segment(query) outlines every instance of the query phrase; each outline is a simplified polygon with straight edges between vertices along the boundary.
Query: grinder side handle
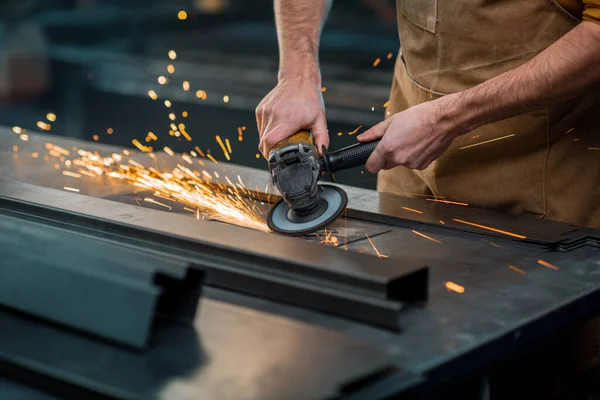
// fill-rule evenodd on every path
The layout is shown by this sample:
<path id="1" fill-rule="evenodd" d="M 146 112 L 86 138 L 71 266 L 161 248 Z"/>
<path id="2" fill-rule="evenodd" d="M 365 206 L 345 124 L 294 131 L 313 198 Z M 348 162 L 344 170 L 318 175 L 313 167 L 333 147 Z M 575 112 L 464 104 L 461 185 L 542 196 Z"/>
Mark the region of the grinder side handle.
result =
<path id="1" fill-rule="evenodd" d="M 324 154 L 321 167 L 322 171 L 331 173 L 359 166 L 364 165 L 376 147 L 380 140 L 367 143 L 358 143 L 330 153 Z"/>

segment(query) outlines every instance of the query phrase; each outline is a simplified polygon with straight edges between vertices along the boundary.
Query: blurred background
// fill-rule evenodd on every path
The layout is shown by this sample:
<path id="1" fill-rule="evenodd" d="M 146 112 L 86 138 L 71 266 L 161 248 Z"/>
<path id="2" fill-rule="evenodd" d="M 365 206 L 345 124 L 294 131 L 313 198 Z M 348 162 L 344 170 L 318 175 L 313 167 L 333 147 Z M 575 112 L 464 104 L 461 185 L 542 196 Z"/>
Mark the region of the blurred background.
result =
<path id="1" fill-rule="evenodd" d="M 271 0 L 0 0 L 0 125 L 20 127 L 32 131 L 46 130 L 50 135 L 59 135 L 133 148 L 135 139 L 159 152 L 167 145 L 176 152 L 188 152 L 196 146 L 212 153 L 217 160 L 226 159 L 215 140 L 216 135 L 230 139 L 232 163 L 266 169 L 266 161 L 257 155 L 258 137 L 253 109 L 276 83 L 278 54 Z M 393 66 L 399 46 L 396 30 L 394 0 L 338 0 L 334 4 L 322 37 L 320 54 L 325 98 L 332 150 L 355 142 L 354 134 L 382 120 L 392 78 Z M 338 182 L 375 188 L 375 178 L 359 168 L 338 174 Z M 178 131 L 181 123 L 192 140 L 188 140 Z"/>

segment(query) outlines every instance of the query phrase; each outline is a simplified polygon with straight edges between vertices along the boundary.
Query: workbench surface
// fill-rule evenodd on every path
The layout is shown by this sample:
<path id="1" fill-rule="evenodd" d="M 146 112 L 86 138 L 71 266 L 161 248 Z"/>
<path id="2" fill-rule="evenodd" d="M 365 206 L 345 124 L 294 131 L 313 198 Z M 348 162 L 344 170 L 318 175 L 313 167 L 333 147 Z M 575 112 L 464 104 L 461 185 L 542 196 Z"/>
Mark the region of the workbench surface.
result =
<path id="1" fill-rule="evenodd" d="M 198 390 L 210 365 L 226 358 L 223 342 L 211 342 L 211 331 L 203 322 L 203 318 L 226 318 L 218 311 L 228 308 L 241 315 L 236 321 L 228 320 L 229 329 L 256 335 L 260 330 L 276 321 L 276 325 L 294 324 L 299 329 L 320 329 L 320 336 L 339 335 L 360 349 L 377 348 L 384 356 L 371 358 L 368 351 L 356 350 L 356 359 L 377 363 L 386 358 L 413 376 L 446 379 L 459 371 L 485 370 L 493 362 L 504 358 L 539 340 L 548 332 L 570 325 L 600 313 L 600 251 L 597 247 L 585 246 L 566 252 L 547 252 L 531 247 L 521 247 L 503 242 L 495 242 L 484 235 L 461 235 L 440 226 L 432 231 L 418 231 L 437 240 L 429 240 L 409 229 L 380 223 L 359 221 L 349 218 L 347 222 L 371 233 L 373 242 L 379 252 L 400 263 L 406 257 L 422 260 L 423 264 L 430 267 L 429 300 L 426 306 L 412 306 L 401 314 L 402 331 L 397 333 L 337 317 L 239 294 L 211 289 L 201 301 L 199 317 L 196 322 L 197 335 L 202 339 L 203 351 L 210 355 L 196 372 L 187 376 L 185 383 L 190 390 Z M 30 134 L 26 143 L 8 129 L 1 129 L 0 134 L 0 174 L 3 178 L 56 189 L 68 186 L 80 189 L 78 196 L 84 195 L 137 205 L 135 199 L 143 196 L 139 189 L 125 183 L 104 177 L 75 179 L 61 174 L 55 167 L 55 160 L 44 161 L 44 143 L 49 142 L 70 150 L 75 147 L 108 154 L 122 151 L 117 147 L 47 135 Z M 361 210 L 372 209 L 390 196 L 362 189 L 346 188 L 349 196 L 349 209 Z M 264 188 L 268 180 L 267 172 L 223 163 L 216 165 L 207 163 L 206 167 L 194 166 L 198 169 L 231 170 L 253 185 Z M 94 380 L 94 373 L 81 364 L 64 362 L 57 356 L 50 361 L 55 368 L 62 368 Z M 157 153 L 156 169 L 169 170 L 181 162 L 180 158 Z M 374 253 L 366 238 L 348 243 L 348 251 Z M 13 324 L 15 334 L 32 322 L 1 315 Z M 264 356 L 274 363 L 285 358 L 290 361 L 280 350 L 265 351 Z M 450 281 L 464 287 L 463 294 L 448 290 L 445 284 Z M 152 161 L 147 155 L 138 153 L 132 158 L 145 165 Z M 254 392 L 246 398 L 277 398 L 275 393 L 265 397 L 265 393 Z M 411 205 L 412 200 L 396 197 L 394 203 Z M 295 339 L 286 332 L 273 332 L 268 335 L 285 335 L 288 341 Z M 459 206 L 440 204 L 445 213 Z M 218 222 L 189 219 L 189 224 Z M 141 203 L 145 206 L 166 214 L 153 204 Z M 231 227 L 233 235 L 243 228 Z M 40 157 L 32 159 L 32 152 L 39 152 Z M 558 268 L 546 268 L 542 263 L 548 263 Z M 15 339 L 14 346 L 27 343 Z M 180 379 L 173 379 L 174 384 L 183 384 Z M 335 362 L 353 363 L 339 358 Z M 5 347 L 0 352 L 12 350 Z M 374 255 L 373 263 L 379 262 Z M 266 241 L 270 234 L 264 233 Z"/>

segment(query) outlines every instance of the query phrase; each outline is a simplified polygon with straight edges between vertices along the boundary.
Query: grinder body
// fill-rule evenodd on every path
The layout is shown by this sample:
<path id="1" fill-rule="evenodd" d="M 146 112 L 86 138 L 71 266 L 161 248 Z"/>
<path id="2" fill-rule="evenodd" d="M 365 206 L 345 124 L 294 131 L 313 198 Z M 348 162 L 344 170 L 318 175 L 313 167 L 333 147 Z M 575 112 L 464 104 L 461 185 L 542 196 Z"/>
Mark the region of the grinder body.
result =
<path id="1" fill-rule="evenodd" d="M 313 214 L 319 207 L 320 200 L 319 195 L 319 188 L 317 184 L 320 174 L 320 163 L 317 150 L 313 143 L 311 134 L 307 131 L 300 131 L 291 137 L 282 141 L 271 149 L 268 160 L 269 170 L 273 184 L 278 188 L 284 200 L 290 207 L 290 218 L 296 218 Z"/>

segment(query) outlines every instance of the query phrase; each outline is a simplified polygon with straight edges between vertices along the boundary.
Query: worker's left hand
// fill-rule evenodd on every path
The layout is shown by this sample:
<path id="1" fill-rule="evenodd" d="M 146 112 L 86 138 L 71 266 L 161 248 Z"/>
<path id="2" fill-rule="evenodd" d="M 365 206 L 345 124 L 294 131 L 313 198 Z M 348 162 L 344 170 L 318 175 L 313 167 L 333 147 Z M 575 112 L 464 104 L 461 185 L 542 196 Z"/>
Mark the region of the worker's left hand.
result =
<path id="1" fill-rule="evenodd" d="M 425 169 L 447 149 L 455 137 L 459 135 L 457 123 L 452 122 L 456 119 L 448 116 L 448 109 L 445 105 L 443 98 L 417 105 L 397 114 L 378 124 L 357 137 L 360 142 L 369 142 L 382 138 L 366 164 L 366 169 L 372 173 L 377 173 L 382 169 L 387 170 L 399 165 L 402 165 L 411 169 Z"/>

